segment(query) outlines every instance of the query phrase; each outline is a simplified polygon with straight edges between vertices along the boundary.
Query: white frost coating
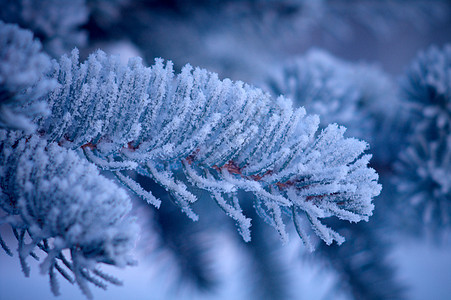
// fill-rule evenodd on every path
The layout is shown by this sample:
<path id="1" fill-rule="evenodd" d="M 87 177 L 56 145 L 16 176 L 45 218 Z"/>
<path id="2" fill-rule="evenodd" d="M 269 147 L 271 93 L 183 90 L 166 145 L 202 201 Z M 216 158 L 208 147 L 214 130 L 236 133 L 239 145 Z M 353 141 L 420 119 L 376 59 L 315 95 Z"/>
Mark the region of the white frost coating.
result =
<path id="1" fill-rule="evenodd" d="M 131 208 L 131 202 L 125 191 L 106 178 L 100 175 L 96 166 L 79 157 L 75 151 L 66 149 L 54 143 L 49 143 L 35 135 L 23 137 L 15 132 L 6 133 L 2 129 L 1 133 L 0 178 L 0 186 L 2 193 L 0 199 L 0 206 L 6 216 L 0 218 L 0 223 L 8 223 L 15 230 L 19 245 L 18 253 L 25 275 L 30 273 L 25 259 L 30 255 L 34 256 L 33 250 L 42 249 L 47 255 L 40 267 L 42 273 L 49 274 L 53 293 L 58 293 L 55 270 L 73 283 L 72 273 L 83 292 L 89 297 L 88 282 L 103 284 L 102 278 L 96 278 L 92 273 L 100 262 L 122 267 L 132 264 L 131 252 L 137 237 L 137 225 L 129 215 Z M 63 254 L 63 250 L 70 250 L 70 259 Z"/>
<path id="2" fill-rule="evenodd" d="M 127 176 L 124 175 L 120 172 L 115 172 L 115 174 L 121 182 L 139 196 L 146 200 L 148 204 L 154 205 L 157 208 L 159 208 L 161 204 L 161 200 L 157 199 L 152 193 L 144 190 L 138 183 Z"/>
<path id="3" fill-rule="evenodd" d="M 351 222 L 359 222 L 362 218 L 361 216 L 357 214 L 350 211 L 339 208 L 336 204 L 330 204 L 327 208 L 331 213 L 332 214 L 343 220 L 347 220 Z M 363 219 L 364 221 L 368 221 L 368 217 L 364 218 Z"/>
<path id="4" fill-rule="evenodd" d="M 47 99 L 52 111 L 52 117 L 39 122 L 40 129 L 46 137 L 72 149 L 83 147 L 90 159 L 100 167 L 113 170 L 113 163 L 135 162 L 139 173 L 152 178 L 169 192 L 187 215 L 195 221 L 198 217 L 190 206 L 198 198 L 191 192 L 194 186 L 215 193 L 219 205 L 236 220 L 244 239 L 248 237 L 247 218 L 241 215 L 238 201 L 232 205 L 228 202 L 239 189 L 255 194 L 262 214 L 268 216 L 268 221 L 275 226 L 283 240 L 287 239 L 283 217 L 294 209 L 314 216 L 312 225 L 328 243 L 334 233 L 325 234 L 318 218 L 337 216 L 354 222 L 367 219 L 373 208 L 371 201 L 380 191 L 377 174 L 367 166 L 369 160 L 361 154 L 367 149 L 366 143 L 353 139 L 343 138 L 344 128 L 332 125 L 318 135 L 319 117 L 307 115 L 304 108 L 294 109 L 291 101 L 280 97 L 276 100 L 260 90 L 240 82 L 218 79 L 217 74 L 186 65 L 179 74 L 174 74 L 172 63 L 157 59 L 153 66 L 146 69 L 137 58 L 125 66 L 119 64 L 117 58 L 109 57 L 100 51 L 93 53 L 84 63 L 79 62 L 77 50 L 69 57 L 63 56 L 51 74 L 61 84 Z M 136 190 L 137 186 L 129 182 L 128 186 Z M 134 167 L 133 163 L 124 163 L 128 167 Z"/>
<path id="5" fill-rule="evenodd" d="M 193 212 L 189 205 L 197 200 L 196 196 L 189 192 L 185 184 L 181 182 L 174 180 L 169 172 L 158 172 L 156 168 L 151 162 L 147 162 L 147 169 L 154 180 L 164 187 L 168 191 L 173 192 L 175 199 L 178 203 L 183 211 L 194 221 L 198 221 L 198 215 Z"/>
<path id="6" fill-rule="evenodd" d="M 310 252 L 313 252 L 315 248 L 312 243 L 309 236 L 308 235 L 305 231 L 301 224 L 303 220 L 303 218 L 297 213 L 296 213 L 294 208 L 293 207 L 292 217 L 294 222 L 295 228 L 302 241 L 307 248 Z"/>
<path id="7" fill-rule="evenodd" d="M 110 162 L 103 159 L 99 157 L 94 155 L 91 150 L 87 147 L 83 147 L 83 151 L 87 159 L 102 169 L 107 170 L 114 171 L 119 170 L 136 169 L 138 165 L 136 162 L 132 161 L 114 161 Z"/>
<path id="8" fill-rule="evenodd" d="M 325 241 L 327 245 L 330 245 L 334 240 L 336 241 L 338 245 L 340 245 L 345 241 L 344 237 L 339 234 L 331 229 L 320 222 L 316 216 L 308 215 L 308 217 L 312 225 L 312 227 L 316 233 L 321 239 Z"/>
<path id="9" fill-rule="evenodd" d="M 212 195 L 217 204 L 224 210 L 227 215 L 234 219 L 239 227 L 239 232 L 243 238 L 244 241 L 249 242 L 251 239 L 250 231 L 251 223 L 251 219 L 245 217 L 237 201 L 233 201 L 238 205 L 235 207 L 227 203 L 223 197 L 217 192 L 212 192 Z"/>
<path id="10" fill-rule="evenodd" d="M 187 178 L 195 185 L 203 189 L 214 191 L 219 191 L 223 192 L 228 193 L 236 192 L 236 185 L 226 182 L 220 181 L 216 181 L 208 172 L 206 175 L 207 179 L 197 174 L 196 172 L 190 165 L 187 161 L 183 161 L 183 165 L 187 174 Z"/>
<path id="11" fill-rule="evenodd" d="M 280 206 L 273 202 L 265 202 L 265 204 L 269 210 L 275 224 L 275 227 L 279 234 L 283 243 L 289 242 L 288 241 L 288 235 L 285 228 L 285 225 L 282 218 L 282 212 Z"/>
<path id="12" fill-rule="evenodd" d="M 231 183 L 241 189 L 245 191 L 251 192 L 261 198 L 275 202 L 280 205 L 289 207 L 293 204 L 289 200 L 278 194 L 274 194 L 267 191 L 263 189 L 263 188 L 258 182 L 250 180 L 245 180 L 237 179 L 231 176 L 230 173 L 225 170 L 222 171 L 223 178 L 225 181 Z"/>

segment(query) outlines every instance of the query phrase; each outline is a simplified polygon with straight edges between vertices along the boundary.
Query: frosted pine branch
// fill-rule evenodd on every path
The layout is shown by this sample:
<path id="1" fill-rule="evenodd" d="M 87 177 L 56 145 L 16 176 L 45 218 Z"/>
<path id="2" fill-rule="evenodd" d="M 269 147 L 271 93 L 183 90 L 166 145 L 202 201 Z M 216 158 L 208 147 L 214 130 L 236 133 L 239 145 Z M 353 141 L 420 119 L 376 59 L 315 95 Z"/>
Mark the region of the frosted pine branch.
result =
<path id="1" fill-rule="evenodd" d="M 38 101 L 39 98 L 45 95 L 54 88 L 55 84 L 54 80 L 46 78 L 42 78 L 45 72 L 50 71 L 51 63 L 50 59 L 46 54 L 41 51 L 41 44 L 37 41 L 33 40 L 33 34 L 27 30 L 20 29 L 17 25 L 6 24 L 0 21 L 0 128 L 7 128 L 24 130 L 31 132 L 35 129 L 35 125 L 31 123 L 31 118 L 37 115 L 48 113 L 45 103 Z"/>
<path id="2" fill-rule="evenodd" d="M 183 211 L 195 221 L 198 217 L 190 205 L 198 199 L 192 191 L 193 186 L 208 191 L 237 223 L 244 238 L 248 241 L 250 223 L 241 211 L 238 201 L 234 201 L 237 190 L 243 190 L 255 194 L 262 209 L 284 240 L 287 236 L 282 215 L 288 214 L 294 217 L 308 219 L 313 228 L 328 244 L 335 240 L 341 242 L 342 238 L 321 223 L 320 219 L 334 216 L 354 222 L 368 219 L 373 209 L 372 198 L 379 194 L 380 188 L 375 171 L 367 167 L 369 156 L 362 154 L 367 147 L 366 142 L 343 138 L 344 128 L 332 124 L 317 135 L 318 117 L 307 115 L 303 108 L 293 110 L 291 101 L 281 98 L 275 100 L 262 91 L 244 83 L 218 79 L 217 75 L 188 65 L 178 74 L 174 74 L 172 63 L 157 59 L 152 67 L 144 67 L 139 58 L 132 59 L 127 66 L 121 65 L 117 59 L 99 51 L 91 55 L 86 62 L 80 64 L 76 50 L 69 56 L 63 56 L 51 74 L 60 84 L 47 99 L 52 111 L 51 118 L 42 118 L 39 122 L 40 131 L 46 138 L 72 149 L 83 149 L 88 159 L 105 169 L 117 170 L 118 162 L 128 169 L 137 163 L 135 170 L 157 182 L 172 194 Z M 141 190 L 132 184 L 126 184 L 139 194 Z M 152 195 L 146 195 L 151 203 L 157 204 Z"/>
<path id="3" fill-rule="evenodd" d="M 21 137 L 18 133 L 1 130 L 0 135 L 0 186 L 1 190 L 0 207 L 4 213 L 0 220 L 0 224 L 9 224 L 13 229 L 19 244 L 18 253 L 23 270 L 27 277 L 31 273 L 26 261 L 29 255 L 37 258 L 33 251 L 40 249 L 45 253 L 45 258 L 40 265 L 41 273 L 49 275 L 53 294 L 58 294 L 58 287 L 56 273 L 60 273 L 67 280 L 77 283 L 88 298 L 92 297 L 87 284 L 90 282 L 98 286 L 105 287 L 104 281 L 115 283 L 96 269 L 99 262 L 122 267 L 134 263 L 129 255 L 137 236 L 137 226 L 134 221 L 128 214 L 131 208 L 131 202 L 125 191 L 118 187 L 111 181 L 100 175 L 96 167 L 78 156 L 74 151 L 63 148 L 54 143 L 48 143 L 36 135 Z M 66 257 L 68 251 L 70 259 Z"/>

